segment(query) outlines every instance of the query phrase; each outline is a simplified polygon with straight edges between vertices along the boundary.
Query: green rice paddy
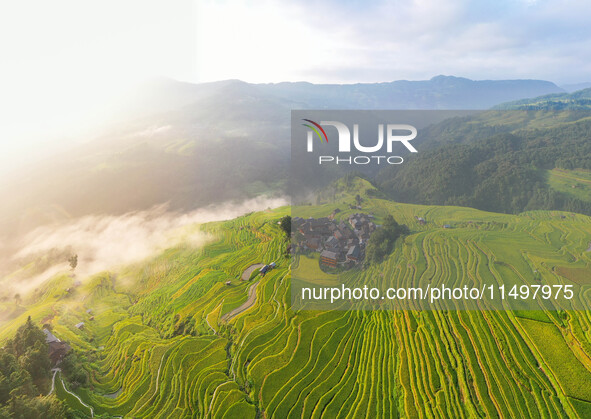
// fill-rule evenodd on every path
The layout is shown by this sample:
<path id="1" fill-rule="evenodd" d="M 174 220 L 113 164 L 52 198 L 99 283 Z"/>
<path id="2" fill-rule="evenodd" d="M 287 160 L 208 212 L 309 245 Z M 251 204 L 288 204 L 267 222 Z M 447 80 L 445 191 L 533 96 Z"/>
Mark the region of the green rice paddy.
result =
<path id="1" fill-rule="evenodd" d="M 591 413 L 591 318 L 588 311 L 550 310 L 544 305 L 537 311 L 416 311 L 295 311 L 290 308 L 290 258 L 285 255 L 287 244 L 276 222 L 291 210 L 283 208 L 201 226 L 216 239 L 200 248 L 181 246 L 170 249 L 144 263 L 83 281 L 73 294 L 63 295 L 56 291 L 68 286 L 70 278 L 55 278 L 42 300 L 30 306 L 17 319 L 1 324 L 0 337 L 10 336 L 16 323 L 27 315 L 53 325 L 56 334 L 86 356 L 91 385 L 75 392 L 85 403 L 93 407 L 96 415 L 159 418 L 209 417 L 295 417 L 455 417 L 588 417 Z M 517 215 L 492 214 L 467 208 L 408 205 L 365 197 L 363 212 L 373 212 L 378 219 L 389 212 L 412 231 L 383 263 L 355 273 L 360 282 L 381 286 L 418 284 L 426 282 L 455 284 L 492 282 L 523 283 L 535 281 L 535 272 L 545 281 L 567 284 L 577 280 L 586 288 L 584 275 L 591 269 L 591 252 L 586 252 L 591 236 L 591 218 L 577 214 L 535 211 Z M 276 262 L 278 267 L 258 279 L 256 304 L 225 323 L 220 317 L 245 302 L 251 282 L 238 280 L 243 270 L 251 264 Z M 337 217 L 346 217 L 349 212 L 341 203 L 296 209 L 311 216 L 328 216 L 337 205 L 343 210 Z M 313 269 L 316 259 L 298 259 L 299 267 Z M 82 410 L 69 396 L 57 392 L 71 407 Z M 73 326 L 82 320 L 87 326 L 80 331 Z M 426 225 L 419 224 L 414 216 L 426 218 Z M 576 298 L 589 299 L 589 290 Z"/>

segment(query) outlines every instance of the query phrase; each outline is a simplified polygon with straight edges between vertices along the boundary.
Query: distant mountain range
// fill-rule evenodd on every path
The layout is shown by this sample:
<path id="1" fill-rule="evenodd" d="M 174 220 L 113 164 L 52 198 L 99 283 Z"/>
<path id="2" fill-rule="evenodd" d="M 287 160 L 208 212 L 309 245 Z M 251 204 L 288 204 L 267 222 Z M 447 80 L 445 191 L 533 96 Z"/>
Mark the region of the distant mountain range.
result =
<path id="1" fill-rule="evenodd" d="M 571 93 L 580 90 L 591 88 L 591 82 L 582 82 L 584 83 L 580 83 L 561 85 L 560 87 L 566 91 L 567 92 Z"/>
<path id="2" fill-rule="evenodd" d="M 236 80 L 199 84 L 192 84 L 163 79 L 145 86 L 137 91 L 132 100 L 117 105 L 121 115 L 120 120 L 96 139 L 35 166 L 24 169 L 0 191 L 4 203 L 0 211 L 0 231 L 10 235 L 59 218 L 94 213 L 118 213 L 142 209 L 168 201 L 173 209 L 186 210 L 217 202 L 244 198 L 265 193 L 280 193 L 285 190 L 290 156 L 290 110 L 299 109 L 486 109 L 503 102 L 549 94 L 565 94 L 564 90 L 549 81 L 523 80 L 475 81 L 460 77 L 438 76 L 426 81 L 397 81 L 385 83 L 338 85 L 304 83 L 251 84 Z"/>
<path id="3" fill-rule="evenodd" d="M 487 109 L 500 103 L 555 93 L 565 93 L 564 89 L 549 81 L 537 80 L 483 80 L 477 81 L 459 77 L 439 75 L 428 80 L 418 81 L 403 80 L 379 83 L 335 84 L 314 84 L 306 82 L 291 82 L 260 84 L 252 84 L 237 80 L 230 80 L 210 83 L 192 84 L 163 79 L 144 86 L 130 105 L 137 113 L 158 112 L 177 109 L 185 105 L 219 97 L 228 99 L 228 106 L 231 99 L 243 96 L 264 96 L 290 102 L 297 108 L 318 109 Z"/>

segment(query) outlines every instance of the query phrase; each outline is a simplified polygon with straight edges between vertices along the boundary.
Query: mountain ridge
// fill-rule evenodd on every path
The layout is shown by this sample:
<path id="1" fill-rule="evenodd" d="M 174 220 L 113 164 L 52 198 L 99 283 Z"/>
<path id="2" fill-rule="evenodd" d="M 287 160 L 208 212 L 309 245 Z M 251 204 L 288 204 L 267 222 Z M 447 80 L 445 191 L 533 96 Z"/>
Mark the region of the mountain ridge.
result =
<path id="1" fill-rule="evenodd" d="M 325 108 L 348 109 L 363 108 L 368 109 L 485 108 L 518 97 L 532 96 L 536 93 L 563 92 L 554 83 L 543 81 L 477 81 L 451 76 L 436 76 L 430 80 L 344 85 L 316 85 L 309 83 L 252 84 L 236 80 L 196 84 L 161 79 L 138 92 L 132 103 L 118 105 L 121 110 L 119 121 L 95 139 L 34 166 L 22 169 L 12 184 L 0 188 L 0 196 L 8 203 L 0 211 L 0 230 L 14 236 L 21 226 L 37 226 L 39 221 L 23 221 L 23 217 L 39 218 L 39 208 L 59 208 L 75 217 L 95 212 L 119 214 L 168 202 L 173 210 L 190 210 L 208 204 L 234 199 L 250 198 L 254 195 L 281 192 L 289 159 L 290 115 L 292 109 L 320 109 Z"/>

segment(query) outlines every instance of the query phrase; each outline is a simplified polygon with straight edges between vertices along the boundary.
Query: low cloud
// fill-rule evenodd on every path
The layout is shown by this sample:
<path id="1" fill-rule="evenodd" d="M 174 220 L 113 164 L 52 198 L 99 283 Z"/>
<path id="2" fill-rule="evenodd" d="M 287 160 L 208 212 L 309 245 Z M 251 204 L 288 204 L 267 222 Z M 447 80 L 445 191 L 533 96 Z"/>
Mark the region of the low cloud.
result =
<path id="1" fill-rule="evenodd" d="M 13 259 L 26 260 L 51 253 L 64 255 L 70 252 L 78 255 L 77 278 L 83 278 L 108 269 L 141 261 L 167 248 L 181 244 L 197 247 L 211 239 L 208 235 L 196 229 L 186 227 L 207 222 L 231 219 L 249 212 L 282 206 L 289 203 L 286 198 L 257 197 L 240 203 L 229 203 L 209 206 L 186 213 L 169 212 L 164 205 L 144 211 L 138 211 L 120 215 L 89 215 L 58 225 L 40 227 L 25 236 L 18 251 L 14 254 Z M 66 271 L 70 268 L 64 256 L 58 261 L 50 265 L 40 273 L 20 280 L 16 287 L 21 293 L 35 288 L 60 271 Z"/>

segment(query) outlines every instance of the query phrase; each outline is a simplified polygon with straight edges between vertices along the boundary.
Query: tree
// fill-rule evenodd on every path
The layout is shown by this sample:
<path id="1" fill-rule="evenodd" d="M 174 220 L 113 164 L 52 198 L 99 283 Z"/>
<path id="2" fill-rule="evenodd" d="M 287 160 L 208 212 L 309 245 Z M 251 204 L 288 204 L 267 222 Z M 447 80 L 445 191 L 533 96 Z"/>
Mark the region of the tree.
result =
<path id="1" fill-rule="evenodd" d="M 34 323 L 29 315 L 25 324 L 19 327 L 13 339 L 8 341 L 5 346 L 10 352 L 18 358 L 24 355 L 27 350 L 35 348 L 39 346 L 43 347 L 46 353 L 48 351 L 47 344 L 45 341 L 45 333 L 38 327 Z"/>
<path id="2" fill-rule="evenodd" d="M 362 199 L 360 195 L 358 193 L 355 197 L 355 199 L 357 206 L 360 206 L 362 202 Z"/>
<path id="3" fill-rule="evenodd" d="M 371 234 L 366 250 L 366 261 L 369 263 L 379 263 L 389 254 L 393 251 L 395 242 L 399 237 L 409 233 L 408 227 L 405 225 L 399 225 L 391 215 L 387 215 L 384 220 L 382 227 Z"/>
<path id="4" fill-rule="evenodd" d="M 82 366 L 82 362 L 74 351 L 70 351 L 63 359 L 59 366 L 62 370 L 62 374 L 68 379 L 72 389 L 77 389 L 77 388 L 86 386 L 88 382 L 88 375 L 86 371 Z"/>
<path id="5" fill-rule="evenodd" d="M 289 238 L 291 234 L 291 216 L 288 215 L 281 218 L 280 222 L 280 226 L 282 230 L 286 234 L 287 238 Z"/>
<path id="6" fill-rule="evenodd" d="M 14 295 L 15 305 L 19 305 L 21 302 L 21 297 L 19 293 L 17 293 Z"/>
<path id="7" fill-rule="evenodd" d="M 48 353 L 48 347 L 38 342 L 32 348 L 28 348 L 25 352 L 19 359 L 21 366 L 28 371 L 34 381 L 39 379 L 46 378 L 51 367 L 51 362 Z"/>
<path id="8" fill-rule="evenodd" d="M 74 270 L 77 266 L 78 262 L 78 258 L 77 254 L 73 254 L 75 255 L 70 256 L 68 260 L 69 263 L 72 270 Z"/>
<path id="9" fill-rule="evenodd" d="M 19 396 L 12 398 L 6 411 L 11 413 L 9 417 L 24 418 L 65 418 L 72 417 L 65 404 L 54 396 L 46 397 L 33 397 Z"/>
<path id="10" fill-rule="evenodd" d="M 53 397 L 39 397 L 39 394 L 46 394 L 49 390 L 51 362 L 48 353 L 48 348 L 43 331 L 28 317 L 27 321 L 19 327 L 13 339 L 8 340 L 0 350 L 0 418 L 8 417 L 21 418 L 62 418 L 73 417 L 63 403 Z"/>

